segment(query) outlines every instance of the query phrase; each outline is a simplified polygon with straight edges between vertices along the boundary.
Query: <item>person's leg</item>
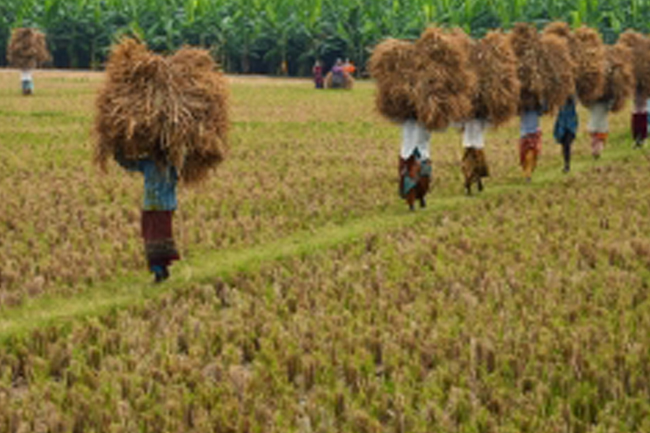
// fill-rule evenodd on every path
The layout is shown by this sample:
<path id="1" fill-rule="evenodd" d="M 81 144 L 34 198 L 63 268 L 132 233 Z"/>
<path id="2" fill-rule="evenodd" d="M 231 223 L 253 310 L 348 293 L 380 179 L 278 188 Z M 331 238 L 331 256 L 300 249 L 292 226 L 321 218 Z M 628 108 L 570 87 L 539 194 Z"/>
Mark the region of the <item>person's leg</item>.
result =
<path id="1" fill-rule="evenodd" d="M 145 243 L 145 250 L 150 271 L 154 273 L 155 277 L 155 282 L 160 282 L 169 278 L 169 267 L 172 262 L 180 259 L 173 237 L 173 211 L 143 211 L 142 228 L 143 236 Z"/>
<path id="2" fill-rule="evenodd" d="M 574 134 L 570 132 L 566 132 L 564 136 L 562 142 L 562 147 L 564 163 L 564 172 L 566 173 L 570 171 L 571 157 L 571 152 L 572 144 L 575 138 Z"/>
<path id="3" fill-rule="evenodd" d="M 461 168 L 463 173 L 464 179 L 464 184 L 466 191 L 467 196 L 472 194 L 471 188 L 472 190 L 473 177 L 475 168 L 474 167 L 475 163 L 474 158 L 474 149 L 470 148 L 465 148 L 463 156 Z"/>
<path id="4" fill-rule="evenodd" d="M 426 208 L 426 202 L 425 198 L 428 193 L 430 189 L 432 171 L 431 162 L 429 159 L 420 162 L 420 166 L 418 186 L 418 197 L 420 204 L 421 208 Z"/>

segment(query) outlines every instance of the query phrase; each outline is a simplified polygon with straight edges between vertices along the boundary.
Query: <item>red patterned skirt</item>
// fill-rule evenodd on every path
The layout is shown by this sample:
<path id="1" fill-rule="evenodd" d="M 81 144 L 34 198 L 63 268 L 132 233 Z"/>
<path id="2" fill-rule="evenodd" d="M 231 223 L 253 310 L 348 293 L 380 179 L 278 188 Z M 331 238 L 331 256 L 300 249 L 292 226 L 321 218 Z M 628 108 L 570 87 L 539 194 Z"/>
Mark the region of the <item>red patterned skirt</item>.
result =
<path id="1" fill-rule="evenodd" d="M 520 163 L 523 167 L 526 163 L 526 156 L 529 151 L 535 152 L 533 153 L 536 160 L 541 153 L 542 143 L 542 135 L 541 130 L 537 132 L 521 137 L 519 144 L 519 149 Z"/>
<path id="2" fill-rule="evenodd" d="M 647 139 L 648 135 L 648 113 L 634 113 L 632 116 L 632 127 L 633 135 L 635 139 L 643 140 Z"/>
<path id="3" fill-rule="evenodd" d="M 143 237 L 145 246 L 145 251 L 149 267 L 156 266 L 168 266 L 174 261 L 180 260 L 180 256 L 177 250 L 173 237 L 172 225 L 173 221 L 173 211 L 143 211 L 141 224 Z"/>

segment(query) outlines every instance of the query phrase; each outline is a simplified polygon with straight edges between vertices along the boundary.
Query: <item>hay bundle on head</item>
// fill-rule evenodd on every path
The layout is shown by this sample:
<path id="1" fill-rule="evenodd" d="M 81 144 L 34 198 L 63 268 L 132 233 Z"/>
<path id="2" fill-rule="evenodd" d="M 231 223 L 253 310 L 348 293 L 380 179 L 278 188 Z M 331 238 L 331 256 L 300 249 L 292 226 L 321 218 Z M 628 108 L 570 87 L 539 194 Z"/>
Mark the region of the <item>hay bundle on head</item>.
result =
<path id="1" fill-rule="evenodd" d="M 560 37 L 564 39 L 568 42 L 570 50 L 573 52 L 575 48 L 575 38 L 569 25 L 565 22 L 559 21 L 558 21 L 547 24 L 543 31 L 543 34 L 552 34 Z"/>
<path id="2" fill-rule="evenodd" d="M 12 31 L 11 38 L 7 50 L 7 60 L 11 66 L 22 69 L 34 69 L 47 62 L 51 61 L 51 57 L 47 48 L 45 35 L 41 32 L 32 28 L 19 28 Z"/>
<path id="3" fill-rule="evenodd" d="M 333 83 L 333 73 L 329 72 L 326 76 L 324 80 L 324 87 L 327 89 L 340 89 L 351 90 L 353 89 L 355 80 L 348 72 L 344 72 L 343 76 L 344 80 L 342 87 L 335 87 Z"/>
<path id="4" fill-rule="evenodd" d="M 605 46 L 600 35 L 596 30 L 586 27 L 582 27 L 575 31 L 575 50 L 572 54 L 575 65 L 576 94 L 583 105 L 588 106 L 595 102 L 603 92 L 606 80 L 605 73 L 606 51 Z"/>
<path id="5" fill-rule="evenodd" d="M 621 111 L 626 106 L 626 101 L 632 97 L 634 93 L 636 84 L 635 80 L 632 56 L 632 51 L 626 46 L 619 43 L 612 46 L 607 46 L 606 53 L 606 68 L 604 74 L 606 77 L 606 83 L 603 94 L 598 99 L 612 103 L 610 111 L 615 112 Z"/>
<path id="6" fill-rule="evenodd" d="M 543 48 L 541 40 L 535 27 L 529 24 L 523 23 L 517 23 L 508 37 L 514 53 L 517 59 L 517 69 L 518 77 L 521 85 L 520 90 L 520 104 L 519 108 L 521 111 L 534 110 L 538 110 L 542 107 L 544 94 L 544 81 L 540 67 L 540 59 L 543 54 Z"/>
<path id="7" fill-rule="evenodd" d="M 161 165 L 172 165 L 176 167 L 182 180 L 187 183 L 195 183 L 205 178 L 211 169 L 217 166 L 224 158 L 227 151 L 228 114 L 227 110 L 228 92 L 226 81 L 207 51 L 185 47 L 172 56 L 165 58 L 149 51 L 146 46 L 132 39 L 126 39 L 112 50 L 107 66 L 105 83 L 96 100 L 97 114 L 95 122 L 96 142 L 96 162 L 105 167 L 108 160 L 118 152 L 128 159 L 151 158 Z"/>
<path id="8" fill-rule="evenodd" d="M 391 121 L 401 123 L 407 120 L 417 118 L 414 95 L 416 80 L 415 68 L 417 54 L 413 43 L 394 39 L 387 39 L 375 47 L 369 62 L 369 70 L 372 77 L 376 80 L 377 88 L 375 103 L 378 112 Z"/>
<path id="9" fill-rule="evenodd" d="M 477 80 L 473 69 L 469 67 L 469 57 L 463 39 L 444 33 L 441 29 L 429 28 L 422 35 L 415 45 L 417 50 L 416 65 L 416 109 L 419 121 L 429 130 L 437 130 L 446 128 L 451 122 L 462 121 L 472 117 L 473 108 L 472 99 L 476 90 Z"/>
<path id="10" fill-rule="evenodd" d="M 619 37 L 618 43 L 622 44 L 630 49 L 632 53 L 632 61 L 636 83 L 636 93 L 643 98 L 650 98 L 650 41 L 643 35 L 634 31 L 628 30 Z"/>
<path id="11" fill-rule="evenodd" d="M 481 40 L 473 46 L 470 64 L 476 71 L 478 79 L 477 91 L 473 99 L 474 105 L 474 117 L 488 119 L 493 126 L 497 127 L 516 115 L 519 106 L 520 90 L 520 84 L 517 74 L 517 60 L 506 36 L 498 32 L 490 32 Z"/>
<path id="12" fill-rule="evenodd" d="M 568 98 L 574 94 L 575 90 L 575 85 L 573 73 L 574 69 L 574 65 L 569 50 L 567 42 L 558 36 L 547 34 L 542 36 L 540 40 L 542 48 L 542 52 L 539 61 L 539 68 L 543 83 L 543 96 L 544 108 L 550 112 L 554 112 L 565 104 Z"/>

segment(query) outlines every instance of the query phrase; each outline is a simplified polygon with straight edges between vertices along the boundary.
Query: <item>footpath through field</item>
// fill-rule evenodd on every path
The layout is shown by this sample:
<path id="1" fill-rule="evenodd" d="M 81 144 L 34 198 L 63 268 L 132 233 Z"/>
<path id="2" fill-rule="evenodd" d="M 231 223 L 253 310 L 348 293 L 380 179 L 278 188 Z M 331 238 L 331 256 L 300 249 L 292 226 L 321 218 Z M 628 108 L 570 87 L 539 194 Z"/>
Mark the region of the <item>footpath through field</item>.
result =
<path id="1" fill-rule="evenodd" d="M 509 194 L 524 188 L 547 188 L 561 183 L 566 178 L 557 167 L 536 172 L 532 184 L 526 184 L 522 181 L 504 185 L 488 187 L 484 193 L 468 198 L 460 194 L 455 197 L 436 199 L 434 190 L 429 202 L 429 208 L 409 214 L 402 203 L 397 203 L 388 211 L 341 225 L 331 225 L 315 231 L 304 231 L 274 242 L 248 249 L 201 252 L 196 252 L 185 261 L 176 266 L 173 279 L 161 285 L 153 285 L 144 273 L 135 273 L 128 276 L 89 287 L 80 294 L 72 297 L 45 297 L 27 301 L 21 306 L 0 311 L 0 340 L 26 333 L 43 326 L 68 323 L 73 320 L 102 314 L 111 310 L 136 305 L 165 293 L 186 287 L 190 284 L 204 284 L 231 278 L 239 274 L 254 273 L 266 264 L 293 257 L 307 256 L 324 250 L 331 249 L 383 232 L 402 229 L 430 218 L 446 210 L 480 205 L 483 201 Z M 633 150 L 626 140 L 617 140 L 618 144 L 607 149 L 602 159 L 596 162 L 588 158 L 579 159 L 574 162 L 570 176 L 574 176 L 598 166 L 636 159 L 642 162 L 650 159 L 646 151 Z"/>

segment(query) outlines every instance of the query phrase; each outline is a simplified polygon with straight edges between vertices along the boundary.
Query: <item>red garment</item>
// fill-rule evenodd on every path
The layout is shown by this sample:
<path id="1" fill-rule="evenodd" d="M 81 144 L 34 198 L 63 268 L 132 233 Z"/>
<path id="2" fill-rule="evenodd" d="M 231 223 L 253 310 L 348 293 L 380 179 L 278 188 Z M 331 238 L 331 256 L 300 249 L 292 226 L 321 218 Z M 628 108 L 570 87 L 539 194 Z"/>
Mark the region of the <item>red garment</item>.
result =
<path id="1" fill-rule="evenodd" d="M 632 116 L 632 127 L 633 135 L 635 139 L 645 140 L 648 136 L 648 114 L 645 112 L 638 113 L 634 113 Z"/>
<path id="2" fill-rule="evenodd" d="M 173 211 L 143 211 L 141 223 L 142 234 L 144 241 L 146 255 L 149 267 L 154 266 L 168 266 L 174 261 L 180 260 L 180 256 L 176 248 L 173 236 Z"/>
<path id="3" fill-rule="evenodd" d="M 541 153 L 542 143 L 542 134 L 540 130 L 538 132 L 521 137 L 519 144 L 519 148 L 520 164 L 523 166 L 526 162 L 526 154 L 530 151 L 534 152 L 535 159 L 537 159 Z"/>

